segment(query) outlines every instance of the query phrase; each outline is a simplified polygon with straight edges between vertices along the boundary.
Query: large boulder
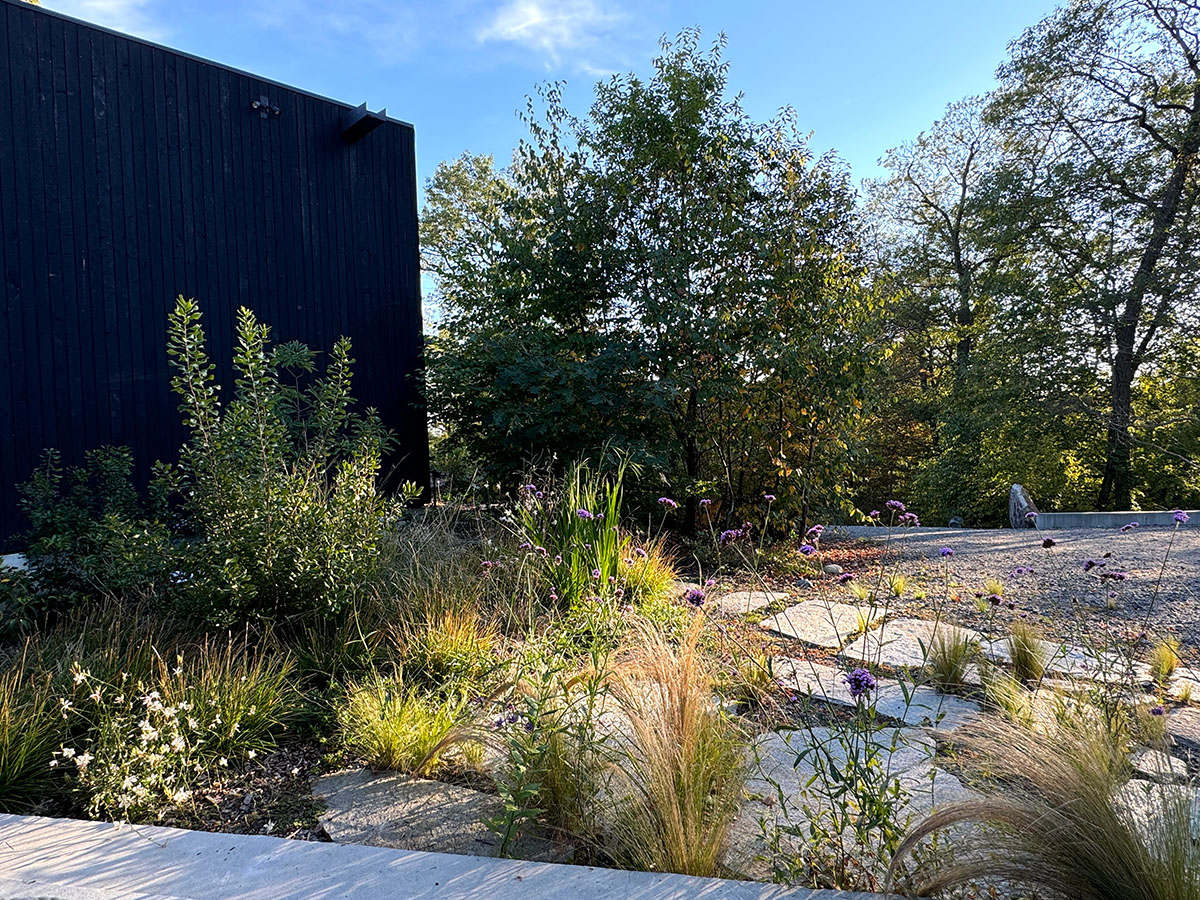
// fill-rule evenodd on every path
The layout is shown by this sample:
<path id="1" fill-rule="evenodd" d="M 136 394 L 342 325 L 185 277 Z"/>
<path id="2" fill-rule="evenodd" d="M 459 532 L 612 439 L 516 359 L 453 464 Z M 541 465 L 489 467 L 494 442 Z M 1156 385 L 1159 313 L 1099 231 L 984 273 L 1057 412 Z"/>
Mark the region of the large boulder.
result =
<path id="1" fill-rule="evenodd" d="M 1032 512 L 1036 518 L 1038 510 L 1028 492 L 1022 485 L 1014 484 L 1010 488 L 1009 507 L 1010 524 L 1013 529 L 1036 527 L 1036 522 L 1027 515 Z"/>

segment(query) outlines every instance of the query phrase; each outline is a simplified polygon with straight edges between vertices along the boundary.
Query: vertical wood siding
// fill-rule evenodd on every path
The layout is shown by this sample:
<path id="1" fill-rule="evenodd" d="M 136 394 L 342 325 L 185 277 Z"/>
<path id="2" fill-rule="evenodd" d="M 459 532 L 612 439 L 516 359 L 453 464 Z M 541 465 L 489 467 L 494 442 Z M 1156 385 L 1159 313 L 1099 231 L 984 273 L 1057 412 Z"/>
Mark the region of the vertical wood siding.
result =
<path id="1" fill-rule="evenodd" d="M 173 459 L 183 438 L 165 350 L 166 317 L 178 294 L 197 298 L 225 390 L 231 390 L 232 331 L 237 307 L 246 305 L 271 326 L 275 341 L 300 340 L 326 352 L 341 334 L 354 342 L 356 399 L 377 409 L 399 438 L 400 448 L 388 465 L 394 477 L 426 482 L 428 466 L 426 424 L 415 381 L 421 362 L 414 131 L 390 119 L 353 144 L 340 135 L 350 107 L 8 0 L 0 0 L 0 500 L 0 548 L 19 527 L 15 484 L 28 478 L 45 447 L 58 448 L 69 465 L 82 462 L 85 451 L 105 443 L 131 446 L 143 480 L 156 459 Z M 281 112 L 264 117 L 250 105 L 262 95 Z"/>

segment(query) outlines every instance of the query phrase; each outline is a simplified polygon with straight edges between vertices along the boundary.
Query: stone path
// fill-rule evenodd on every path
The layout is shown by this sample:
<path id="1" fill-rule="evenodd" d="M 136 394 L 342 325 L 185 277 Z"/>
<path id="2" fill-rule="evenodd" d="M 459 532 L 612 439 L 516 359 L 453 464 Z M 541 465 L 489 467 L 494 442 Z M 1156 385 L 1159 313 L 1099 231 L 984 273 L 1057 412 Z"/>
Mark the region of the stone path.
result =
<path id="1" fill-rule="evenodd" d="M 265 836 L 208 833 L 153 826 L 131 827 L 105 823 L 0 814 L 0 898 L 57 900 L 479 900 L 693 900 L 868 900 L 873 896 L 788 888 L 776 885 L 650 873 L 291 840 Z"/>

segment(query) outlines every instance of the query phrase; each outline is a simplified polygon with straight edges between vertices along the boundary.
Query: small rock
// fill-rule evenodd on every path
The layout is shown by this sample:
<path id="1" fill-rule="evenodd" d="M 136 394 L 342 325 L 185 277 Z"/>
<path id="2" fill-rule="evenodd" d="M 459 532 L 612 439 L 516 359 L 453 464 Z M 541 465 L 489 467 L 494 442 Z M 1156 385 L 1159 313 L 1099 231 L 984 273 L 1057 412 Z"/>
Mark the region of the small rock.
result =
<path id="1" fill-rule="evenodd" d="M 948 527 L 955 528 L 963 528 L 965 525 L 963 518 L 960 516 L 953 516 L 948 523 Z"/>
<path id="2" fill-rule="evenodd" d="M 831 563 L 823 565 L 823 570 L 825 574 L 833 576 L 841 575 L 844 571 L 842 567 Z"/>
<path id="3" fill-rule="evenodd" d="M 802 590 L 808 590 L 813 588 L 813 582 L 807 578 L 803 577 L 797 577 L 794 582 L 795 587 Z"/>

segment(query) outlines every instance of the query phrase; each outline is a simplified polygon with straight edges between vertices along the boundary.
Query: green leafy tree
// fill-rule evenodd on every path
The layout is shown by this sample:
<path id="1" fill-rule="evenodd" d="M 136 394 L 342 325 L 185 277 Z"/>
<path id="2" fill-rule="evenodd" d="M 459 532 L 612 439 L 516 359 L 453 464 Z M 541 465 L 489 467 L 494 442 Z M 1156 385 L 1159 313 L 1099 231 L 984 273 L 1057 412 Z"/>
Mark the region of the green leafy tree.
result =
<path id="1" fill-rule="evenodd" d="M 754 123 L 728 94 L 722 40 L 702 52 L 696 31 L 686 31 L 655 60 L 653 77 L 617 76 L 596 86 L 594 105 L 582 119 L 569 115 L 555 86 L 542 90 L 543 111 L 526 113 L 531 138 L 517 149 L 511 168 L 498 173 L 487 159 L 467 157 L 441 165 L 428 186 L 422 237 L 442 316 L 429 353 L 431 403 L 453 440 L 468 447 L 500 474 L 509 474 L 538 453 L 578 456 L 607 444 L 667 470 L 672 488 L 690 497 L 692 522 L 698 493 L 718 490 L 729 514 L 768 491 L 790 498 L 801 518 L 811 506 L 838 507 L 853 458 L 849 435 L 865 407 L 864 375 L 882 353 L 871 332 L 878 317 L 875 298 L 864 286 L 852 192 L 836 159 L 814 160 L 789 111 L 766 123 Z"/>
<path id="2" fill-rule="evenodd" d="M 1011 60 L 1001 69 L 1001 88 L 988 110 L 989 119 L 1006 132 L 1010 158 L 1026 165 L 1026 183 L 1014 198 L 1032 215 L 1042 272 L 1053 273 L 1065 303 L 1075 307 L 1099 350 L 1098 371 L 1107 383 L 1107 409 L 1096 410 L 1106 432 L 1104 467 L 1097 501 L 1104 508 L 1129 508 L 1134 501 L 1135 381 L 1140 372 L 1160 365 L 1160 349 L 1173 333 L 1196 327 L 1195 207 L 1198 194 L 1197 160 L 1200 153 L 1200 5 L 1184 0 L 1084 0 L 1063 7 L 1013 44 Z"/>

